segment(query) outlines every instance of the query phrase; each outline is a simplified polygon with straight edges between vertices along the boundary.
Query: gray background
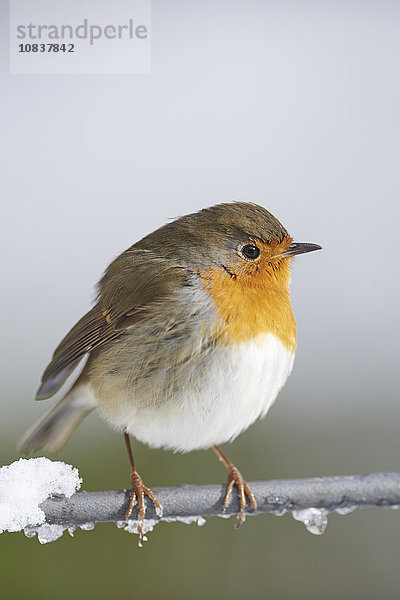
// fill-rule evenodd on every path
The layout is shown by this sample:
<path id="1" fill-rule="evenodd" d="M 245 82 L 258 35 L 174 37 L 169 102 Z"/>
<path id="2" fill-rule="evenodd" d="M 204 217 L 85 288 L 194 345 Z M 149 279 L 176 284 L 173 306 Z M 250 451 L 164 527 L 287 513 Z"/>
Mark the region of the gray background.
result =
<path id="1" fill-rule="evenodd" d="M 45 406 L 32 401 L 41 373 L 60 338 L 90 306 L 96 282 L 110 260 L 135 241 L 170 218 L 222 201 L 240 200 L 261 203 L 281 220 L 296 240 L 321 243 L 323 252 L 297 258 L 293 269 L 292 298 L 298 326 L 298 351 L 293 374 L 267 419 L 255 426 L 227 450 L 250 480 L 399 469 L 398 402 L 399 192 L 399 107 L 400 3 L 387 1 L 307 2 L 250 1 L 152 2 L 152 75 L 110 76 L 20 76 L 8 74 L 8 7 L 2 4 L 1 99 L 1 271 L 2 287 L 1 332 L 2 356 L 1 369 L 2 463 L 18 457 L 14 442 Z M 324 537 L 314 539 L 289 518 L 259 517 L 232 534 L 230 522 L 210 521 L 203 530 L 169 525 L 154 533 L 145 552 L 137 556 L 143 577 L 135 583 L 160 598 L 210 595 L 237 598 L 247 591 L 252 598 L 351 598 L 398 597 L 399 515 L 393 511 L 372 510 L 332 520 Z M 137 552 L 134 538 L 105 527 L 73 540 L 65 539 L 44 549 L 20 536 L 0 540 L 0 551 L 11 557 L 10 546 L 29 561 L 52 560 L 55 587 L 66 555 L 85 586 L 87 573 L 76 558 L 78 546 L 88 544 L 87 553 L 111 546 L 113 555 L 126 548 L 115 568 L 119 584 L 100 581 L 97 597 L 130 588 L 125 569 Z M 93 417 L 83 425 L 59 457 L 80 467 L 88 489 L 122 487 L 129 482 L 120 439 Z M 221 481 L 226 475 L 207 453 L 177 456 L 136 446 L 148 485 Z M 54 590 L 47 580 L 38 579 L 39 565 L 22 580 L 11 570 L 10 597 L 50 597 Z M 145 580 L 155 563 L 160 567 L 160 580 Z M 205 548 L 188 563 L 188 548 L 201 548 Z M 179 545 L 178 557 L 168 557 L 168 548 Z"/>

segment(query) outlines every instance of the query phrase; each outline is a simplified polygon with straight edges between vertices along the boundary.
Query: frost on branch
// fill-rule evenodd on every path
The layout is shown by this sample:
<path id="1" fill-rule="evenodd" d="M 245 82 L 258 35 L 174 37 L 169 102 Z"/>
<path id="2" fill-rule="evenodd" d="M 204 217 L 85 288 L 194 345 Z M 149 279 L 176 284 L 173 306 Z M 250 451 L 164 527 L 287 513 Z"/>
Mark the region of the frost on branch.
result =
<path id="1" fill-rule="evenodd" d="M 40 508 L 40 504 L 48 498 L 59 495 L 69 498 L 80 488 L 82 481 L 76 468 L 62 462 L 54 461 L 42 457 L 33 459 L 21 459 L 9 465 L 0 468 L 0 533 L 6 531 L 13 532 L 25 530 L 32 535 L 37 531 L 39 539 L 42 543 L 56 539 L 62 535 L 63 531 L 62 526 L 45 524 L 46 516 L 44 511 Z"/>
<path id="2" fill-rule="evenodd" d="M 72 466 L 42 458 L 22 460 L 0 469 L 0 531 L 24 531 L 29 538 L 37 534 L 40 542 L 44 543 L 56 540 L 67 530 L 72 535 L 76 528 L 88 531 L 98 522 L 113 522 L 128 532 L 137 533 L 137 508 L 127 523 L 123 521 L 129 501 L 129 492 L 125 490 L 75 493 L 80 487 L 82 481 L 77 470 Z M 394 508 L 400 507 L 400 473 L 373 473 L 362 475 L 248 482 L 256 498 L 258 507 L 256 514 L 249 509 L 248 516 L 269 513 L 279 516 L 289 513 L 297 520 L 302 522 L 310 533 L 321 535 L 326 529 L 329 512 L 344 515 L 356 509 L 372 506 Z M 236 515 L 239 508 L 238 496 L 235 489 L 231 503 L 226 512 L 222 512 L 222 504 L 226 489 L 225 485 L 183 485 L 173 488 L 153 488 L 163 507 L 162 519 L 156 512 L 152 503 L 146 500 L 146 518 L 143 529 L 148 533 L 161 521 L 169 523 L 175 522 L 204 524 L 204 518 L 213 516 L 228 517 Z"/>

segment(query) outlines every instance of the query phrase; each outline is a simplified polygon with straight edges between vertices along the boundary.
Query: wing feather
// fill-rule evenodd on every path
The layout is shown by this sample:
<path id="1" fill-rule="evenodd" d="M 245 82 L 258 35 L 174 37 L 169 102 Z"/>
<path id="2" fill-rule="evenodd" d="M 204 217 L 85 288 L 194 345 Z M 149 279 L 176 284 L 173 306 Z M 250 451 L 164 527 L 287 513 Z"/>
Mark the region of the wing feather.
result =
<path id="1" fill-rule="evenodd" d="M 120 335 L 127 329 L 146 316 L 147 307 L 160 298 L 171 293 L 187 280 L 189 273 L 183 266 L 173 264 L 168 260 L 154 256 L 146 251 L 130 249 L 119 256 L 109 267 L 99 285 L 99 296 L 97 304 L 78 321 L 57 347 L 49 364 L 43 374 L 40 386 L 36 396 L 38 400 L 47 398 L 56 393 L 84 356 L 99 346 L 104 344 Z"/>

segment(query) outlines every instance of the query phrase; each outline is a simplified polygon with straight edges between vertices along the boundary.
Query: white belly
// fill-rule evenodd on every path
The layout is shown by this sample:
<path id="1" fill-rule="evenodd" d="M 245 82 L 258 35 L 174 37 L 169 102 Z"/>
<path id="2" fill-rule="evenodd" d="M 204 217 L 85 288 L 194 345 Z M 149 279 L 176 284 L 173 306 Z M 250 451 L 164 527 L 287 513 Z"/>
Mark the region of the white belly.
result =
<path id="1" fill-rule="evenodd" d="M 234 347 L 226 347 L 215 350 L 207 370 L 207 377 L 202 380 L 201 384 L 186 385 L 164 404 L 158 405 L 150 405 L 127 398 L 120 398 L 117 409 L 109 413 L 104 406 L 99 409 L 108 421 L 120 430 L 125 429 L 136 438 L 152 447 L 161 447 L 184 452 L 230 441 L 247 428 L 258 418 L 265 415 L 273 403 L 291 371 L 295 354 L 287 350 L 273 334 L 263 334 L 254 340 Z"/>

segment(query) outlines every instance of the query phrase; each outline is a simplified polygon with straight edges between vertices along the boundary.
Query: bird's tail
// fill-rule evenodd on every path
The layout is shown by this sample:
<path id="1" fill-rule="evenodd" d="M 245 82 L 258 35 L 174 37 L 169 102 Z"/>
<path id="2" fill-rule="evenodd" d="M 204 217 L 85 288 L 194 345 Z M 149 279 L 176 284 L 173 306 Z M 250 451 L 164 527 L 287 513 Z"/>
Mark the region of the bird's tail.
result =
<path id="1" fill-rule="evenodd" d="M 94 396 L 88 384 L 86 383 L 80 383 L 79 378 L 76 383 L 66 395 L 56 404 L 48 409 L 41 417 L 23 436 L 19 443 L 19 449 L 23 454 L 27 454 L 41 450 L 47 453 L 54 453 L 64 446 L 76 428 L 80 423 L 96 406 Z"/>

